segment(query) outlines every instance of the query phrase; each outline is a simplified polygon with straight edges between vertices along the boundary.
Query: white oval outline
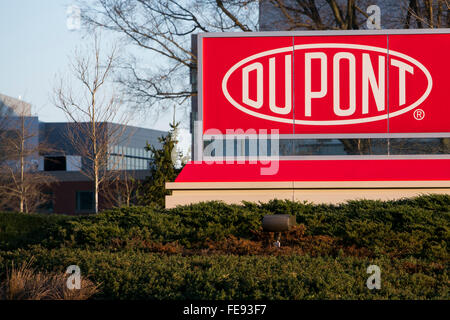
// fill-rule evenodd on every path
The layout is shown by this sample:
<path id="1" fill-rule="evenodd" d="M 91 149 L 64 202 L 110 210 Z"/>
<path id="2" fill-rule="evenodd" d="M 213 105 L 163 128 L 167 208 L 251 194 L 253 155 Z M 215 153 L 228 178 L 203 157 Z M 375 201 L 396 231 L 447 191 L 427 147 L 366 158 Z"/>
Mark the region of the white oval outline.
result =
<path id="1" fill-rule="evenodd" d="M 228 101 L 236 108 L 246 113 L 255 117 L 277 122 L 286 123 L 290 123 L 308 125 L 340 125 L 364 123 L 376 121 L 395 117 L 412 110 L 417 107 L 427 98 L 431 91 L 433 85 L 433 81 L 430 72 L 420 62 L 402 53 L 392 50 L 378 47 L 363 45 L 339 43 L 320 43 L 316 44 L 298 45 L 269 50 L 250 56 L 238 62 L 229 69 L 222 80 L 222 91 Z M 242 106 L 232 98 L 227 89 L 227 83 L 229 78 L 234 71 L 244 64 L 258 58 L 274 54 L 292 51 L 310 49 L 323 49 L 326 48 L 340 48 L 364 50 L 386 54 L 399 57 L 410 62 L 414 65 L 420 68 L 427 78 L 428 84 L 426 91 L 418 100 L 409 106 L 397 111 L 378 116 L 364 118 L 341 120 L 302 120 L 281 118 L 263 114 L 248 109 Z"/>

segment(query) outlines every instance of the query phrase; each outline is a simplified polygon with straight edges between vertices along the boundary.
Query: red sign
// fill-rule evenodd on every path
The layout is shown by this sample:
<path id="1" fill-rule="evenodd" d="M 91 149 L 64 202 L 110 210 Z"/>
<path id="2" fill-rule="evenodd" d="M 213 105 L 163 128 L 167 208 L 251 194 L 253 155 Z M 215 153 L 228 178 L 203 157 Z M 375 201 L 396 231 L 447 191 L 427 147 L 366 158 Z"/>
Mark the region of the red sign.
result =
<path id="1" fill-rule="evenodd" d="M 450 132 L 450 102 L 448 95 L 450 84 L 448 77 L 450 73 L 450 61 L 447 56 L 450 49 L 450 34 L 428 34 L 424 35 L 389 35 L 389 47 L 391 55 L 397 54 L 407 66 L 403 67 L 404 77 L 404 87 L 399 79 L 398 67 L 391 67 L 395 72 L 390 72 L 389 76 L 390 86 L 390 113 L 389 124 L 390 132 L 394 133 L 417 132 Z"/>
<path id="2" fill-rule="evenodd" d="M 292 37 L 272 37 L 268 38 L 256 37 L 236 38 L 204 38 L 202 46 L 202 72 L 203 108 L 203 116 L 204 132 L 208 129 L 218 129 L 225 134 L 227 129 L 256 129 L 254 130 L 276 128 L 282 133 L 288 134 L 293 132 L 293 92 L 285 82 L 285 70 L 286 58 L 279 51 L 290 50 L 292 57 Z M 277 103 L 282 99 L 284 108 L 283 114 L 277 113 L 272 115 L 269 105 L 269 92 L 275 90 L 277 95 L 276 99 Z M 275 88 L 269 88 L 269 69 L 270 65 L 274 66 L 278 72 L 271 74 L 276 78 Z M 267 54 L 271 49 L 278 52 L 271 54 Z M 285 106 L 286 101 L 291 104 L 290 108 Z M 293 73 L 288 71 L 289 79 Z"/>
<path id="3" fill-rule="evenodd" d="M 201 37 L 201 82 L 203 122 L 203 132 L 207 133 L 209 129 L 217 129 L 224 133 L 238 129 L 244 130 L 279 129 L 281 134 L 366 133 L 450 132 L 450 104 L 445 92 L 450 88 L 447 77 L 450 72 L 450 62 L 447 57 L 450 50 L 450 34 L 380 34 L 376 35 L 309 36 Z"/>
<path id="4" fill-rule="evenodd" d="M 369 160 L 353 160 L 291 160 L 277 161 L 275 165 L 277 169 L 273 175 L 262 175 L 261 171 L 270 166 L 274 166 L 274 163 L 238 164 L 231 165 L 226 163 L 200 164 L 189 162 L 178 176 L 175 182 L 243 182 L 268 181 L 384 181 L 450 181 L 450 159 L 391 159 Z"/>

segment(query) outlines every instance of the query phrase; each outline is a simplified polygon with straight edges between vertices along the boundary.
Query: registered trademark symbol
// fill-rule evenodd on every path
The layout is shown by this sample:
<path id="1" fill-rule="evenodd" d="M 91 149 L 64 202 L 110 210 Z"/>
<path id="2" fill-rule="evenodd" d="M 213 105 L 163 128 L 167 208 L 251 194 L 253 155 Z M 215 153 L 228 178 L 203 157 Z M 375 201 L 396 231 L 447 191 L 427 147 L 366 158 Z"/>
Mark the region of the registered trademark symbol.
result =
<path id="1" fill-rule="evenodd" d="M 414 118 L 417 120 L 422 120 L 425 116 L 425 112 L 421 109 L 416 109 L 413 114 Z"/>

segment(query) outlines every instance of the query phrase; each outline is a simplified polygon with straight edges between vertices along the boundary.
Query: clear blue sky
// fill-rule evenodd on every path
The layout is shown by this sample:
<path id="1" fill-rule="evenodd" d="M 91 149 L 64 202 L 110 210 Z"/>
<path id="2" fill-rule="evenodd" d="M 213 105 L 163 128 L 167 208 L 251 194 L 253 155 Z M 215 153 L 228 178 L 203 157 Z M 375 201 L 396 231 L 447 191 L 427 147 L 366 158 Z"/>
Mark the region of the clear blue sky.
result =
<path id="1" fill-rule="evenodd" d="M 0 53 L 0 92 L 16 98 L 20 96 L 24 100 L 33 104 L 33 113 L 37 113 L 42 121 L 64 121 L 65 117 L 62 112 L 51 106 L 49 98 L 54 83 L 53 78 L 57 72 L 65 70 L 69 56 L 82 39 L 82 31 L 69 31 L 66 26 L 66 10 L 70 2 L 63 0 L 1 0 L 0 5 L 0 38 L 2 42 L 2 49 Z"/>
<path id="2" fill-rule="evenodd" d="M 77 2 L 68 0 L 0 0 L 0 38 L 2 42 L 0 53 L 0 93 L 17 98 L 20 96 L 23 100 L 31 103 L 33 113 L 37 114 L 41 121 L 50 122 L 66 121 L 64 114 L 52 104 L 50 99 L 55 82 L 54 77 L 59 73 L 65 74 L 68 70 L 67 65 L 70 57 L 73 53 L 75 48 L 83 42 L 90 41 L 82 30 L 76 31 L 70 31 L 67 27 L 67 8 Z M 164 130 L 169 128 L 168 124 L 172 117 L 168 115 L 157 120 L 152 119 L 150 115 L 132 123 L 133 124 L 149 128 Z M 187 135 L 185 140 L 190 141 Z"/>
<path id="3" fill-rule="evenodd" d="M 82 30 L 70 31 L 67 27 L 67 8 L 77 2 L 68 0 L 0 0 L 0 38 L 2 42 L 0 53 L 0 93 L 16 98 L 20 96 L 23 100 L 32 103 L 32 112 L 38 115 L 40 120 L 46 122 L 54 122 L 67 121 L 62 111 L 53 106 L 50 99 L 55 82 L 55 76 L 59 73 L 65 74 L 68 70 L 67 64 L 76 47 L 87 41 L 91 41 Z M 156 120 L 149 115 L 136 119 L 131 123 L 134 125 L 161 130 L 168 130 L 172 117 L 171 113 Z M 187 130 L 181 130 L 180 147 L 186 151 L 190 141 L 190 136 Z M 185 128 L 188 121 L 183 121 Z"/>

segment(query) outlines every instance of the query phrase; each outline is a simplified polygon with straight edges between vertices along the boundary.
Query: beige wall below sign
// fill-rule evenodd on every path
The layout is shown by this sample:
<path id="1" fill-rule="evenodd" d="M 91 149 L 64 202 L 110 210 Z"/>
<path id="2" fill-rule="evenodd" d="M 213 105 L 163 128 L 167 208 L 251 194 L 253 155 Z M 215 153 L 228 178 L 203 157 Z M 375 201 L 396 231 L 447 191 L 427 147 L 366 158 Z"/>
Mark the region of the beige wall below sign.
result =
<path id="1" fill-rule="evenodd" d="M 239 204 L 243 201 L 254 202 L 266 202 L 274 199 L 298 201 L 306 201 L 317 204 L 323 203 L 330 204 L 337 204 L 352 200 L 364 199 L 375 200 L 392 200 L 428 194 L 450 194 L 450 181 L 354 181 L 350 182 L 338 181 L 328 182 L 218 182 L 208 183 L 204 182 L 188 183 L 167 183 L 166 188 L 172 191 L 172 195 L 166 197 L 166 208 L 172 208 L 176 206 L 216 200 L 231 204 Z"/>

